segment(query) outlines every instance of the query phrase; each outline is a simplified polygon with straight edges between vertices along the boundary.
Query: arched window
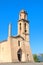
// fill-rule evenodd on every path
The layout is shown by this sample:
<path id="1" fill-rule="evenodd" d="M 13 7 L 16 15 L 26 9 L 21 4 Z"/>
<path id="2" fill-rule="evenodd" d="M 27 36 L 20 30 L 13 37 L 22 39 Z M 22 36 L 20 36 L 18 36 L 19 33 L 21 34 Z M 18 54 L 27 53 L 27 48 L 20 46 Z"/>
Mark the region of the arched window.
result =
<path id="1" fill-rule="evenodd" d="M 18 46 L 20 46 L 20 41 L 18 41 Z"/>
<path id="2" fill-rule="evenodd" d="M 25 33 L 26 31 L 26 24 L 25 22 L 24 29 L 25 27 Z"/>
<path id="3" fill-rule="evenodd" d="M 21 29 L 21 22 L 20 24 L 20 31 Z"/>

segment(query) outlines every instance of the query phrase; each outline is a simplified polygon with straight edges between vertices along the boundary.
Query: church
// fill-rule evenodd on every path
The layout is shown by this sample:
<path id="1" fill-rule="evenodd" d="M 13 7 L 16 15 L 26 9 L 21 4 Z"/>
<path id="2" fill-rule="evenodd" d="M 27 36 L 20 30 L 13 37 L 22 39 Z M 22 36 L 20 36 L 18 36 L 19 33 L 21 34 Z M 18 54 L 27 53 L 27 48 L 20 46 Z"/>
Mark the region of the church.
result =
<path id="1" fill-rule="evenodd" d="M 29 21 L 27 19 L 27 12 L 23 10 L 21 10 L 19 14 L 18 25 L 18 32 L 17 36 L 11 36 L 11 26 L 12 28 L 11 24 L 9 24 L 8 35 L 8 39 L 1 42 L 0 43 L 0 63 L 7 62 L 34 62 L 33 56 L 31 51 L 30 44 L 30 39 L 29 35 L 30 37 L 29 28 Z"/>

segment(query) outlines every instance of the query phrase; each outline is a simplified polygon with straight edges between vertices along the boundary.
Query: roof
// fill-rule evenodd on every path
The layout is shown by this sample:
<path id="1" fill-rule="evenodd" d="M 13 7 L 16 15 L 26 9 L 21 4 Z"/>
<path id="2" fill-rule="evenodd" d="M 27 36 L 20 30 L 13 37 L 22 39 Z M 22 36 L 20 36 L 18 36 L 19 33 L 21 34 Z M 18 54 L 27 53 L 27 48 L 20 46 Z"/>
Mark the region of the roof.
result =
<path id="1" fill-rule="evenodd" d="M 14 38 L 19 38 L 19 37 L 23 39 L 23 40 L 25 39 L 21 36 L 19 35 L 15 36 L 10 36 Z"/>
<path id="2" fill-rule="evenodd" d="M 28 13 L 24 10 L 21 10 L 20 13 L 24 13 L 26 14 Z"/>
<path id="3" fill-rule="evenodd" d="M 22 36 L 18 35 L 16 36 L 10 36 L 13 38 L 22 38 L 24 41 L 24 38 Z M 5 42 L 8 40 L 4 40 L 0 42 L 0 43 Z"/>
<path id="4" fill-rule="evenodd" d="M 4 41 L 0 41 L 0 43 L 8 41 L 6 40 L 2 40 Z"/>

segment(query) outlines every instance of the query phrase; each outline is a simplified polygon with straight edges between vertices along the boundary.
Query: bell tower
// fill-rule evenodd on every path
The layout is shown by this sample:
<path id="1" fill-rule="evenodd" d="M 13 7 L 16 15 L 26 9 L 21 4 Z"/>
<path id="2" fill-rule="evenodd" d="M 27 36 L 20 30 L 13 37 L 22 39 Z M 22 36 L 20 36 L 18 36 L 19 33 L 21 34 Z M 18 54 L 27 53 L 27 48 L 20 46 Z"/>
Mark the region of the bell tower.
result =
<path id="1" fill-rule="evenodd" d="M 21 49 L 25 51 L 23 51 L 24 55 L 23 58 L 25 58 L 25 60 L 30 62 L 34 62 L 34 61 L 31 51 L 30 44 L 30 40 L 29 35 L 30 37 L 29 33 L 30 35 L 29 30 L 29 22 L 27 18 L 27 14 L 26 11 L 22 10 L 21 10 L 19 14 L 19 18 L 18 25 L 18 35 L 22 36 L 24 39 L 23 45 L 23 49 Z"/>
<path id="2" fill-rule="evenodd" d="M 27 15 L 26 11 L 22 10 L 21 11 L 19 14 L 19 18 L 18 25 L 18 35 L 20 35 L 27 41 L 29 41 L 29 23 L 27 19 Z"/>

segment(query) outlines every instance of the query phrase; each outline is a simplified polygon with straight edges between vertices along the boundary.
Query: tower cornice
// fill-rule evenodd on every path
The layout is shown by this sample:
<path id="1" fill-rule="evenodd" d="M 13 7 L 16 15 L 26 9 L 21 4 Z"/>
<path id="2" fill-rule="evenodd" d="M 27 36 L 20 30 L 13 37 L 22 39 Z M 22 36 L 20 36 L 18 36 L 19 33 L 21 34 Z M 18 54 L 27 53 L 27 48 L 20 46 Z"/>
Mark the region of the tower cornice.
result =
<path id="1" fill-rule="evenodd" d="M 22 19 L 17 22 L 23 21 L 28 23 L 30 22 L 24 19 Z"/>

